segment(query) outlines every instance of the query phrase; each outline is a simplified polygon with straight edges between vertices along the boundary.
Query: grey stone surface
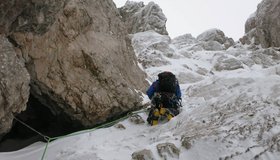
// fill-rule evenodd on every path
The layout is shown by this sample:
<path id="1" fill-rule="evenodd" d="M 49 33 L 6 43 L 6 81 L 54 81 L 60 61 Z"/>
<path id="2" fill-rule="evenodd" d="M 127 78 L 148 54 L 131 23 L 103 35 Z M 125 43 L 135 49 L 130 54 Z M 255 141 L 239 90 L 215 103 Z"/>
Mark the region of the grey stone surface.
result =
<path id="1" fill-rule="evenodd" d="M 146 149 L 143 149 L 143 150 L 135 152 L 132 154 L 132 160 L 155 160 L 151 151 Z"/>
<path id="2" fill-rule="evenodd" d="M 167 19 L 163 13 L 161 8 L 156 4 L 154 2 L 150 2 L 146 5 L 145 5 L 141 2 L 127 1 L 125 5 L 123 7 L 119 8 L 120 13 L 128 28 L 129 33 L 133 33 L 142 32 L 150 30 L 153 30 L 163 35 L 167 35 L 168 33 L 166 29 L 166 23 Z"/>
<path id="3" fill-rule="evenodd" d="M 18 58 L 15 50 L 11 43 L 2 35 L 0 35 L 0 140 L 3 135 L 9 131 L 12 125 L 13 118 L 13 114 L 18 113 L 26 109 L 26 104 L 28 100 L 29 94 L 29 89 L 30 77 L 25 67 L 23 62 Z"/>
<path id="4" fill-rule="evenodd" d="M 26 4 L 20 1 L 4 2 L 0 2 L 1 5 L 9 4 L 10 7 L 4 9 L 0 12 L 7 12 L 13 11 L 14 19 L 9 19 L 9 13 L 0 19 L 1 28 L 7 28 L 6 32 L 21 51 L 23 57 L 31 77 L 31 93 L 43 104 L 50 107 L 54 114 L 63 112 L 70 116 L 73 120 L 78 121 L 84 126 L 89 127 L 104 122 L 108 119 L 118 116 L 125 112 L 137 109 L 141 105 L 142 99 L 138 91 L 145 90 L 148 84 L 145 80 L 146 75 L 138 66 L 124 22 L 120 19 L 118 10 L 112 0 L 69 0 L 59 1 L 53 0 L 41 1 L 31 1 L 25 0 Z"/>
<path id="5" fill-rule="evenodd" d="M 161 157 L 165 160 L 172 159 L 179 159 L 180 151 L 173 143 L 162 143 L 157 145 L 157 150 L 160 156 Z"/>
<path id="6" fill-rule="evenodd" d="M 260 44 L 265 48 L 272 47 L 280 47 L 280 24 L 279 26 L 280 21 L 279 16 L 280 18 L 280 1 L 278 0 L 263 0 L 258 6 L 257 10 L 246 22 L 245 29 L 246 33 L 244 37 L 240 39 L 243 44 L 253 43 L 258 44 Z"/>
<path id="7" fill-rule="evenodd" d="M 243 68 L 242 63 L 238 60 L 234 58 L 223 57 L 219 57 L 221 58 L 218 58 L 217 62 L 214 66 L 215 70 L 219 71 L 224 70 L 233 70 L 241 68 Z"/>

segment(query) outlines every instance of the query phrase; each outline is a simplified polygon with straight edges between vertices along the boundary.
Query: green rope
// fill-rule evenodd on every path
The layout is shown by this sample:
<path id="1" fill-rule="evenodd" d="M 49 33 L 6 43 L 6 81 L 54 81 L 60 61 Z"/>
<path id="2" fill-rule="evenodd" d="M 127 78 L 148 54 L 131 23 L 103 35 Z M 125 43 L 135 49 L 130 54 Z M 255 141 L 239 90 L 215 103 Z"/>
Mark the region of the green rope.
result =
<path id="1" fill-rule="evenodd" d="M 47 140 L 51 137 L 49 137 L 41 133 L 30 126 L 25 123 L 19 119 L 17 117 L 13 116 L 14 119 L 20 123 L 28 128 L 36 133 L 41 136 L 46 140 Z"/>
<path id="2" fill-rule="evenodd" d="M 118 122 L 119 122 L 128 118 L 129 117 L 127 114 L 126 116 L 119 119 L 115 120 L 111 122 L 106 123 L 102 125 L 98 126 L 94 128 L 84 130 L 68 134 L 68 135 L 59 136 L 50 138 L 52 140 L 54 140 L 64 138 L 78 135 L 86 133 L 88 133 L 97 129 L 109 127 L 117 123 Z"/>
<path id="3" fill-rule="evenodd" d="M 14 116 L 15 121 L 16 120 L 25 126 L 38 134 L 44 138 L 47 142 L 44 149 L 41 159 L 42 160 L 44 160 L 48 147 L 49 143 L 54 140 L 70 137 L 74 136 L 91 132 L 101 128 L 106 128 L 112 126 L 117 123 L 121 121 L 126 119 L 131 116 L 139 113 L 146 112 L 147 109 L 146 108 L 138 111 L 130 112 L 125 116 L 118 119 L 101 125 L 93 128 L 91 129 L 84 130 L 80 131 L 65 135 L 61 136 L 53 137 L 49 137 L 41 133 L 25 123 L 19 119 Z"/>
<path id="4" fill-rule="evenodd" d="M 41 160 L 44 160 L 44 157 L 47 151 L 48 146 L 50 142 L 54 140 L 61 139 L 74 136 L 87 133 L 94 131 L 98 129 L 105 128 L 112 126 L 117 123 L 128 118 L 129 117 L 136 114 L 146 112 L 147 109 L 146 108 L 138 111 L 132 112 L 130 112 L 125 116 L 111 122 L 106 123 L 99 126 L 95 127 L 91 129 L 84 130 L 72 133 L 67 135 L 54 137 L 48 138 L 48 140 L 43 153 Z"/>
<path id="5" fill-rule="evenodd" d="M 43 160 L 45 156 L 48 146 L 51 140 L 52 139 L 48 139 L 48 140 L 44 149 L 43 156 L 42 154 L 41 160 Z"/>

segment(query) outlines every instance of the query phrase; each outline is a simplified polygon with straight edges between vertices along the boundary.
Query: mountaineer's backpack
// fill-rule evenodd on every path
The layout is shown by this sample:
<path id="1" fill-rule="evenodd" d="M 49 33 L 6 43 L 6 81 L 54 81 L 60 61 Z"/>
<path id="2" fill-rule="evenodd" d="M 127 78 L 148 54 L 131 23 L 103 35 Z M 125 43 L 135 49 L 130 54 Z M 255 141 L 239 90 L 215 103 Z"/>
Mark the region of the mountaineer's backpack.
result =
<path id="1" fill-rule="evenodd" d="M 157 92 L 161 92 L 174 93 L 175 95 L 176 91 L 176 88 L 178 83 L 176 78 L 174 74 L 170 72 L 163 72 L 159 74 L 158 75 L 158 87 Z"/>

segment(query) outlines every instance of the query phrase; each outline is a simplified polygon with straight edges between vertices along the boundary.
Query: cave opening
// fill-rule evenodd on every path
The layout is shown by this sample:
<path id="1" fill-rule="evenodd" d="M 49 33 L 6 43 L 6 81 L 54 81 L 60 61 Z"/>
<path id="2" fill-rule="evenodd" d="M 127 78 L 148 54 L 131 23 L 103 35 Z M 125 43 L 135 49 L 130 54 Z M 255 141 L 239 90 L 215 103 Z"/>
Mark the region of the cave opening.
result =
<path id="1" fill-rule="evenodd" d="M 70 118 L 62 113 L 60 114 L 54 115 L 48 107 L 40 103 L 38 99 L 31 95 L 30 96 L 27 105 L 27 109 L 24 111 L 16 115 L 15 114 L 16 118 L 20 120 L 46 136 L 53 137 L 65 135 L 82 129 L 82 126 L 70 120 Z M 9 133 L 4 136 L 0 142 L 0 152 L 4 152 L 15 151 L 23 148 L 34 143 L 39 141 L 46 142 L 43 137 L 38 134 L 14 119 L 12 128 Z"/>

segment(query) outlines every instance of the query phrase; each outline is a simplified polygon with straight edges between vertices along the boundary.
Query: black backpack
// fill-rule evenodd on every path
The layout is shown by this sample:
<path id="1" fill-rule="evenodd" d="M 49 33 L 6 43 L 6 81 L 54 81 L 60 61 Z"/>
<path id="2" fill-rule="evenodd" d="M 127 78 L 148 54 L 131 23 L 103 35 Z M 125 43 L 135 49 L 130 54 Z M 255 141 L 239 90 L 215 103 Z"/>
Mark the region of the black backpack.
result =
<path id="1" fill-rule="evenodd" d="M 174 93 L 175 95 L 176 91 L 176 87 L 178 83 L 176 78 L 174 74 L 170 72 L 163 72 L 159 74 L 158 75 L 158 80 L 159 82 L 157 92 L 163 92 Z"/>

